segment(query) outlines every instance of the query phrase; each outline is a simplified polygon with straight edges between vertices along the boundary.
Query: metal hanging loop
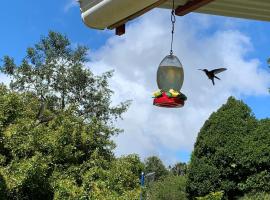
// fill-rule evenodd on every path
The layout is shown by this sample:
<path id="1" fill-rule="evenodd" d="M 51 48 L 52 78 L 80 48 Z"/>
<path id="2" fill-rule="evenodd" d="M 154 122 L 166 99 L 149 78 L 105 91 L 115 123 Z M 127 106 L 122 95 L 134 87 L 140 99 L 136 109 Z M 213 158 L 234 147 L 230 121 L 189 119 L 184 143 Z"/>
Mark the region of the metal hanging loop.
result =
<path id="1" fill-rule="evenodd" d="M 173 0 L 173 4 L 171 14 L 172 31 L 171 32 L 172 36 L 171 37 L 171 44 L 170 55 L 173 55 L 173 49 L 174 35 L 175 24 L 176 20 L 175 13 L 175 1 Z"/>

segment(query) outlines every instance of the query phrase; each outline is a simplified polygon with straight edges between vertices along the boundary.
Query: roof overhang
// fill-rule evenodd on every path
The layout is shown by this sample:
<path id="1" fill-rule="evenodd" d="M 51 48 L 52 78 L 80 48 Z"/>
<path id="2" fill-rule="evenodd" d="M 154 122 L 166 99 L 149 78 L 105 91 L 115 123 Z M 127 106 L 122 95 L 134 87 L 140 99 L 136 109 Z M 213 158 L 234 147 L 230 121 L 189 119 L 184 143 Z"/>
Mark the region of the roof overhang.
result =
<path id="1" fill-rule="evenodd" d="M 161 8 L 172 9 L 173 5 L 173 0 L 77 0 L 80 2 L 80 6 L 84 23 L 91 28 L 102 29 L 108 28 L 109 29 L 116 29 L 116 34 L 121 35 L 125 33 L 125 25 L 127 22 L 132 20 L 157 7 Z M 249 19 L 265 21 L 270 21 L 270 0 L 174 0 L 175 4 L 175 14 L 179 16 L 183 16 L 189 13 L 194 12 L 216 15 Z"/>
<path id="2" fill-rule="evenodd" d="M 247 19 L 251 19 L 265 21 L 270 21 L 270 0 L 216 0 L 212 1 L 208 0 L 175 0 L 176 8 L 180 9 L 186 7 L 187 12 L 181 15 L 187 14 L 190 12 L 195 12 L 208 14 L 224 16 L 242 18 Z M 168 0 L 163 4 L 158 7 L 163 8 L 172 9 L 172 0 Z M 190 9 L 190 6 L 187 6 L 188 4 L 193 5 L 194 9 Z M 196 6 L 197 3 L 197 8 Z"/>

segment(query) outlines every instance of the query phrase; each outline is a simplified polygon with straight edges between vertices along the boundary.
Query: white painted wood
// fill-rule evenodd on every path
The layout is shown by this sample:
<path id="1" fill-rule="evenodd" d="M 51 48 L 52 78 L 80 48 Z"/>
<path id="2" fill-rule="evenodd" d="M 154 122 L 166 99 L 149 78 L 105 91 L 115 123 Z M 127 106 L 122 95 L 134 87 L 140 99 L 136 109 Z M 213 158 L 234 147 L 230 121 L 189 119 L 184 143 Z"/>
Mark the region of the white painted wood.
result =
<path id="1" fill-rule="evenodd" d="M 130 16 L 159 1 L 157 0 L 79 0 L 81 11 L 81 15 L 83 20 L 86 25 L 92 28 L 99 29 L 104 29 Z"/>
<path id="2" fill-rule="evenodd" d="M 270 21 L 270 0 L 216 0 L 206 5 L 195 11 L 196 12 L 208 14 L 224 16 L 241 18 L 258 20 L 265 21 Z M 161 5 L 160 7 L 162 8 L 171 9 L 172 5 L 172 0 L 168 0 L 168 1 Z M 180 6 L 186 3 L 187 0 L 175 0 L 176 6 Z"/>
<path id="3" fill-rule="evenodd" d="M 78 0 L 80 4 L 81 11 L 81 15 L 83 20 L 86 25 L 92 28 L 99 29 L 104 29 L 132 15 L 159 1 L 157 0 Z M 208 14 L 225 16 L 259 20 L 266 21 L 270 21 L 270 0 L 216 0 L 208 4 L 195 11 L 196 12 Z M 172 0 L 168 0 L 163 4 L 158 7 L 162 8 L 171 9 L 172 5 Z M 189 0 L 175 0 L 176 7 L 183 5 Z"/>

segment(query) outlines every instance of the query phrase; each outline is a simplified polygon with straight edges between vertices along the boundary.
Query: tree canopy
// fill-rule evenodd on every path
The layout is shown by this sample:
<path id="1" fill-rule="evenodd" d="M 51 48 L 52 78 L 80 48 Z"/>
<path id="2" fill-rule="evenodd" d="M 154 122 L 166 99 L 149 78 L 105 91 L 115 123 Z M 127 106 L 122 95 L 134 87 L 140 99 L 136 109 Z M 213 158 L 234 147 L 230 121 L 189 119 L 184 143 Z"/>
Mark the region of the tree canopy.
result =
<path id="1" fill-rule="evenodd" d="M 20 64 L 16 65 L 14 59 L 8 56 L 4 57 L 1 71 L 10 76 L 11 80 L 10 88 L 0 85 L 0 197 L 10 199 L 62 199 L 109 199 L 137 199 L 139 192 L 139 176 L 144 166 L 137 155 L 131 155 L 116 159 L 113 153 L 115 145 L 110 137 L 121 132 L 114 124 L 115 120 L 121 117 L 121 114 L 127 110 L 129 102 L 123 102 L 116 106 L 111 106 L 111 97 L 113 93 L 109 88 L 108 79 L 112 76 L 112 72 L 106 72 L 99 76 L 94 75 L 89 69 L 85 67 L 87 60 L 87 48 L 82 46 L 72 48 L 69 41 L 64 35 L 54 32 L 49 32 L 48 36 L 42 37 L 40 42 L 33 47 L 28 48 L 26 55 Z"/>
<path id="2" fill-rule="evenodd" d="M 154 177 L 155 180 L 159 180 L 165 176 L 168 175 L 168 171 L 161 160 L 156 156 L 149 156 L 145 161 L 145 174 L 154 172 L 155 173 Z"/>
<path id="3" fill-rule="evenodd" d="M 203 126 L 198 136 L 192 156 L 190 166 L 187 183 L 187 191 L 191 199 L 200 196 L 204 196 L 212 192 L 223 191 L 225 198 L 232 199 L 242 196 L 247 193 L 263 191 L 267 192 L 270 191 L 269 176 L 270 170 L 270 138 L 269 119 L 258 121 L 253 115 L 249 107 L 242 102 L 230 97 L 227 103 L 220 108 L 217 112 L 213 113 Z"/>
<path id="4" fill-rule="evenodd" d="M 167 176 L 163 178 L 163 180 L 156 181 L 147 188 L 146 199 L 155 200 L 187 200 L 185 188 L 186 186 L 186 177 L 184 176 L 167 175 Z"/>
<path id="5" fill-rule="evenodd" d="M 171 171 L 173 175 L 178 176 L 183 176 L 187 174 L 188 170 L 188 166 L 187 164 L 182 162 L 180 162 L 176 163 L 173 167 L 171 167 L 170 171 Z"/>

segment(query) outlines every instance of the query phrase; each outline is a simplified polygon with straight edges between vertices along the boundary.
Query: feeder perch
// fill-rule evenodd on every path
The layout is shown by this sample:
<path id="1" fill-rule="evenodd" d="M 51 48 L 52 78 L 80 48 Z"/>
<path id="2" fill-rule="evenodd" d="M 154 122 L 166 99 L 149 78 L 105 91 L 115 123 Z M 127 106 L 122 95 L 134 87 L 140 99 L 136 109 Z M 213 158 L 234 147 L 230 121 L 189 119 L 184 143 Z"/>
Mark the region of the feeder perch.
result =
<path id="1" fill-rule="evenodd" d="M 176 97 L 171 97 L 166 94 L 166 92 L 164 92 L 163 91 L 162 96 L 155 98 L 153 103 L 154 105 L 159 107 L 174 108 L 178 108 L 183 107 L 185 102 L 184 98 Z"/>

